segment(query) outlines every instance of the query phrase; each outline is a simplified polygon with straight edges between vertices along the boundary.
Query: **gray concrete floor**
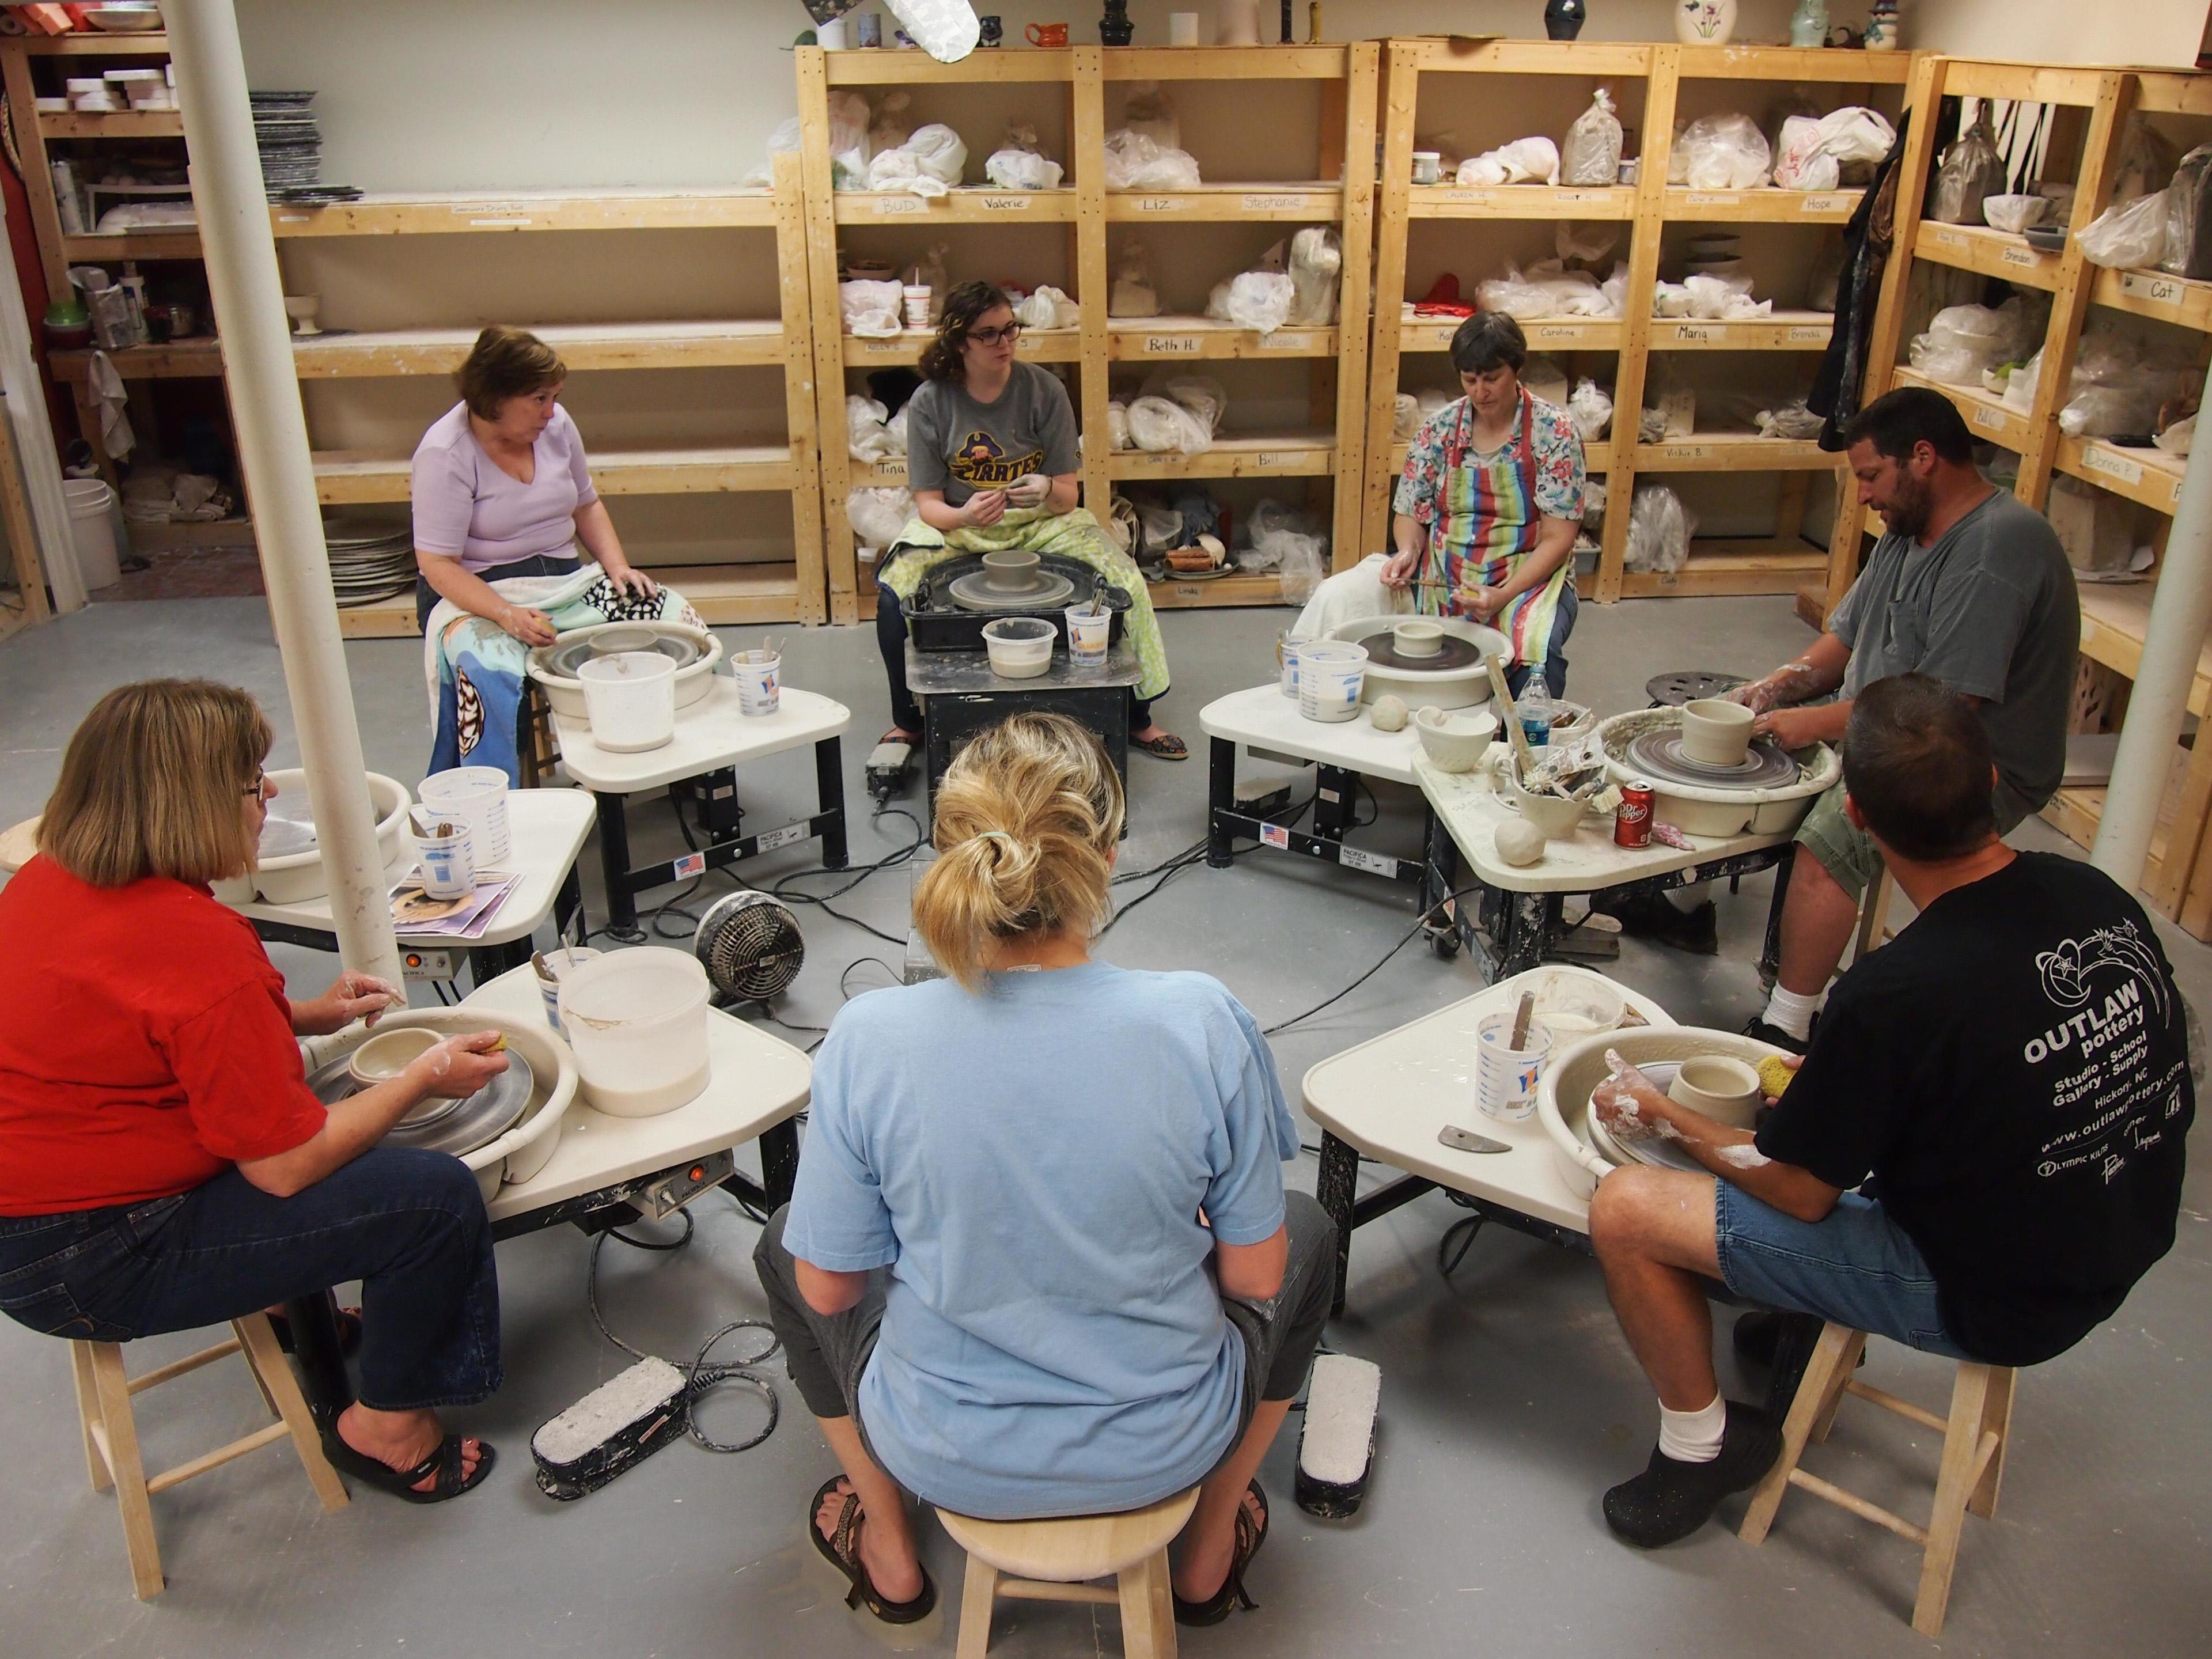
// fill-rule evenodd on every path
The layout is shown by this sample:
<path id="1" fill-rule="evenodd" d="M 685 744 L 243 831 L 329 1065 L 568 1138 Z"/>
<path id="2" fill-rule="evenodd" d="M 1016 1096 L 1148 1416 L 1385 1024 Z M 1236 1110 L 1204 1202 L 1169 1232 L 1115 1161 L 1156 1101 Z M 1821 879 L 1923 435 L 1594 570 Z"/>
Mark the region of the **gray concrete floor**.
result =
<path id="1" fill-rule="evenodd" d="M 1 1325 L 0 1653 L 293 1658 L 366 1652 L 646 1656 L 953 1650 L 961 1558 L 932 1522 L 922 1535 L 944 1610 L 897 1633 L 842 1608 L 842 1586 L 805 1543 L 800 1510 L 832 1464 L 787 1382 L 783 1425 L 762 1449 L 726 1459 L 681 1442 L 586 1501 L 552 1504 L 528 1480 L 531 1431 L 628 1361 L 594 1331 L 583 1301 L 587 1241 L 564 1230 L 501 1248 L 507 1387 L 456 1421 L 503 1449 L 489 1488 L 445 1508 L 415 1509 L 369 1492 L 326 1516 L 283 1453 L 262 1453 L 155 1500 L 169 1589 L 148 1606 L 132 1601 L 113 1503 L 87 1489 L 62 1345 Z M 1366 1508 L 1350 1523 L 1316 1523 L 1288 1501 L 1295 1448 L 1287 1434 L 1265 1466 L 1277 1524 L 1251 1583 L 1262 1610 L 1184 1638 L 1188 1654 L 1499 1653 L 1913 1654 L 1931 1649 L 1908 1627 L 1918 1557 L 1890 1534 L 1799 1495 L 1759 1550 L 1719 1526 L 1653 1556 L 1618 1546 L 1599 1519 L 1601 1489 L 1643 1466 L 1656 1416 L 1587 1258 L 1489 1228 L 1449 1280 L 1437 1267 L 1437 1241 L 1461 1212 L 1432 1194 L 1358 1234 L 1348 1310 L 1328 1340 L 1384 1368 L 1381 1439 Z M 1969 1522 L 1942 1648 L 1969 1655 L 2203 1652 L 2212 1604 L 2206 1549 L 2212 1465 L 2199 1378 L 2212 1362 L 2212 1178 L 2192 1170 L 2177 1247 L 2106 1329 L 2023 1380 L 2000 1518 Z M 1102 954 L 1126 966 L 1208 969 L 1268 1024 L 1317 1003 L 1375 962 L 1412 922 L 1407 890 L 1270 854 L 1187 872 L 1108 938 Z M 279 763 L 295 758 L 280 665 L 259 600 L 111 604 L 0 645 L 0 823 L 38 810 L 74 722 L 105 688 L 152 673 L 210 674 L 253 690 L 276 720 Z M 1649 673 L 1683 666 L 1758 672 L 1806 641 L 1784 599 L 1586 605 L 1575 641 L 1574 693 L 1607 710 L 1638 705 Z M 1200 757 L 1180 767 L 1133 759 L 1134 823 L 1123 867 L 1149 868 L 1200 837 L 1206 793 L 1198 711 L 1212 697 L 1266 678 L 1283 611 L 1171 614 L 1164 623 L 1178 684 L 1162 713 Z M 602 1307 L 631 1343 L 682 1358 L 720 1323 L 765 1311 L 749 1260 L 756 1229 L 720 1199 L 703 1203 L 693 1246 L 672 1256 L 607 1248 Z M 1769 889 L 1762 876 L 1723 907 L 1723 955 L 1699 961 L 1628 944 L 1617 974 L 1691 1022 L 1737 1024 L 1759 1006 L 1753 966 Z M 1274 1040 L 1289 1085 L 1317 1060 L 1479 988 L 1472 968 L 1408 947 L 1327 1013 Z M 412 783 L 428 752 L 419 644 L 366 641 L 347 648 L 369 764 Z M 141 1401 L 149 1464 L 168 1465 L 264 1420 L 246 1379 L 226 1364 Z M 1908 1512 L 1926 1503 L 1935 1437 L 1861 1406 L 1822 1456 L 1825 1470 Z M 851 793 L 885 706 L 871 632 L 787 629 L 790 679 L 855 709 L 847 758 Z M 811 908 L 801 914 L 811 955 L 781 1017 L 797 1026 L 827 1024 L 851 964 L 897 950 Z M 1115 1616 L 1077 1607 L 1005 1603 L 994 1653 L 1032 1656 L 1117 1651 Z M 799 815 L 811 799 L 808 763 L 796 757 L 746 769 L 742 793 L 762 824 Z M 1868 1376 L 1942 1406 L 1949 1367 L 1879 1344 Z M 838 908 L 902 937 L 908 882 L 897 870 L 868 880 Z M 1407 795 L 1385 786 L 1372 845 L 1413 854 L 1417 817 Z M 2161 927 L 2192 1000 L 2212 996 L 2212 951 Z M 734 1393 L 703 1408 L 710 1432 L 740 1438 L 761 1408 Z M 336 971 L 331 957 L 278 950 L 295 986 L 312 994 Z M 857 831 L 854 860 L 878 857 L 914 834 L 902 817 Z M 139 1368 L 191 1346 L 180 1335 L 137 1345 Z M 795 848 L 747 869 L 752 881 L 808 864 Z M 665 807 L 634 815 L 672 843 Z M 886 969 L 858 968 L 854 990 L 884 981 Z M 2022 844 L 2063 845 L 2033 822 Z"/>

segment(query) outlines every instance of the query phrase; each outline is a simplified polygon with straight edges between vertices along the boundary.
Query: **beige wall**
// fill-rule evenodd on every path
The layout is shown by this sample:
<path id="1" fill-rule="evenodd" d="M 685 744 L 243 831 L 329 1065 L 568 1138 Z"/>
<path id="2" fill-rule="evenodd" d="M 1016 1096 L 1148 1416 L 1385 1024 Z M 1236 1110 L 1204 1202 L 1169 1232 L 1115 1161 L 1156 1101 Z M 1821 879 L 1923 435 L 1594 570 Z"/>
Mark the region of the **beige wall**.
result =
<path id="1" fill-rule="evenodd" d="M 2141 0 L 2087 10 L 2072 0 L 1906 0 L 1905 41 L 1916 48 L 2009 61 L 2124 64 L 2131 66 L 2192 67 L 2207 29 L 2206 0 Z"/>

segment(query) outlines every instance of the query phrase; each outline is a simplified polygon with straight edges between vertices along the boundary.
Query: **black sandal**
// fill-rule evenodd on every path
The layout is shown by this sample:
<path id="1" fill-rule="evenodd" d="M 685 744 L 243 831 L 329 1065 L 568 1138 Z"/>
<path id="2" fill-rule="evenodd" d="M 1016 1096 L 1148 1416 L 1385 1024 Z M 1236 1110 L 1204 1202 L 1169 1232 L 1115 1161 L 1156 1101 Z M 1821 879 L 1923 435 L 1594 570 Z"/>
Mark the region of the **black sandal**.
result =
<path id="1" fill-rule="evenodd" d="M 1158 758 L 1168 761 L 1182 761 L 1188 758 L 1190 751 L 1182 739 L 1171 734 L 1164 734 L 1160 737 L 1147 740 L 1133 738 L 1129 739 L 1131 745 Z"/>
<path id="2" fill-rule="evenodd" d="M 338 1336 L 338 1348 L 341 1358 L 352 1358 L 357 1354 L 362 1339 L 363 1325 L 361 1310 L 357 1308 L 335 1309 L 335 1321 Z M 289 1316 L 282 1313 L 269 1313 L 267 1316 L 281 1352 L 296 1357 L 297 1351 Z"/>
<path id="3" fill-rule="evenodd" d="M 321 1439 L 325 1457 L 337 1471 L 414 1504 L 431 1504 L 447 1501 L 481 1485 L 495 1462 L 495 1449 L 488 1443 L 479 1441 L 479 1458 L 474 1473 L 463 1476 L 463 1436 L 447 1434 L 436 1449 L 411 1469 L 402 1471 L 355 1449 L 342 1438 L 334 1423 L 323 1430 Z M 434 1475 L 436 1480 L 429 1491 L 416 1490 L 417 1483 Z"/>
<path id="4" fill-rule="evenodd" d="M 848 1609 L 864 1606 L 878 1620 L 890 1625 L 911 1625 L 927 1616 L 936 1607 L 937 1590 L 925 1567 L 921 1568 L 922 1589 L 913 1599 L 903 1602 L 887 1601 L 875 1589 L 859 1556 L 854 1534 L 862 1514 L 857 1491 L 847 1491 L 833 1536 L 824 1536 L 815 1520 L 825 1498 L 830 1498 L 843 1475 L 827 1480 L 816 1492 L 806 1515 L 806 1528 L 817 1551 L 849 1581 L 851 1588 L 845 1602 Z"/>
<path id="5" fill-rule="evenodd" d="M 1249 1612 L 1258 1608 L 1243 1585 L 1244 1576 L 1268 1533 L 1268 1508 L 1266 1495 L 1256 1479 L 1249 1484 L 1247 1492 L 1259 1500 L 1260 1517 L 1256 1523 L 1251 1520 L 1241 1499 L 1235 1513 L 1235 1543 L 1231 1566 L 1222 1585 L 1212 1597 L 1202 1602 L 1187 1601 L 1179 1595 L 1173 1595 L 1174 1619 L 1178 1625 L 1194 1626 L 1215 1626 L 1225 1620 L 1235 1604 Z"/>

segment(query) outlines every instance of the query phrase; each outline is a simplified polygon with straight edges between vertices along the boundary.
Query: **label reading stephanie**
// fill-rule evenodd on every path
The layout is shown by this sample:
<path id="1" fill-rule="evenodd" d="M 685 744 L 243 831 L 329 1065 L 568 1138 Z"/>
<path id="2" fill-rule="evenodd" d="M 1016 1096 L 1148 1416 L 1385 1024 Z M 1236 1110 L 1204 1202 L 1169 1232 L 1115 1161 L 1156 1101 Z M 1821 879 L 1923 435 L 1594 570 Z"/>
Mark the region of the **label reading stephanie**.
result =
<path id="1" fill-rule="evenodd" d="M 1984 429 L 2001 432 L 2006 429 L 2008 417 L 2002 411 L 1987 406 L 1978 406 L 1973 409 L 1971 417 L 1972 424 Z"/>
<path id="2" fill-rule="evenodd" d="M 984 194 L 973 198 L 982 210 L 988 212 L 1014 214 L 1025 213 L 1030 210 L 1033 198 L 1027 195 L 1010 195 Z"/>
<path id="3" fill-rule="evenodd" d="M 802 842 L 809 836 L 809 826 L 802 821 L 763 833 L 758 838 L 758 850 L 764 853 Z"/>
<path id="4" fill-rule="evenodd" d="M 874 203 L 874 211 L 878 216 L 897 216 L 925 214 L 927 210 L 927 202 L 921 197 L 905 193 L 893 193 L 878 196 Z"/>
<path id="5" fill-rule="evenodd" d="M 1695 206 L 1731 206 L 1739 204 L 1742 199 L 1739 193 L 1693 191 L 1686 192 L 1686 204 Z"/>
<path id="6" fill-rule="evenodd" d="M 1786 337 L 1790 343 L 1825 344 L 1830 337 L 1832 331 L 1828 325 L 1792 325 L 1788 329 Z"/>
<path id="7" fill-rule="evenodd" d="M 1847 194 L 1817 193 L 1805 195 L 1801 200 L 1801 213 L 1808 216 L 1830 214 L 1846 210 L 1851 206 L 1852 198 Z"/>
<path id="8" fill-rule="evenodd" d="M 1245 193 L 1241 198 L 1241 210 L 1249 213 L 1296 211 L 1304 207 L 1307 199 L 1300 195 L 1290 193 Z"/>
<path id="9" fill-rule="evenodd" d="M 1150 356 L 1186 355 L 1195 356 L 1200 355 L 1201 342 L 1198 337 L 1191 335 L 1148 335 L 1144 337 L 1143 355 Z"/>
<path id="10" fill-rule="evenodd" d="M 2083 469 L 2107 476 L 2131 486 L 2141 484 L 2143 477 L 2143 469 L 2141 464 L 2101 446 L 2093 444 L 2084 447 L 2081 458 Z"/>
<path id="11" fill-rule="evenodd" d="M 1389 878 L 1395 878 L 1398 873 L 1398 860 L 1395 858 L 1373 854 L 1349 847 L 1340 847 L 1338 861 L 1345 867 Z"/>
<path id="12" fill-rule="evenodd" d="M 2123 273 L 2120 284 L 2123 293 L 2132 297 L 2160 304 L 2177 304 L 2183 299 L 2185 289 L 2182 282 L 2175 278 L 2137 270 Z"/>

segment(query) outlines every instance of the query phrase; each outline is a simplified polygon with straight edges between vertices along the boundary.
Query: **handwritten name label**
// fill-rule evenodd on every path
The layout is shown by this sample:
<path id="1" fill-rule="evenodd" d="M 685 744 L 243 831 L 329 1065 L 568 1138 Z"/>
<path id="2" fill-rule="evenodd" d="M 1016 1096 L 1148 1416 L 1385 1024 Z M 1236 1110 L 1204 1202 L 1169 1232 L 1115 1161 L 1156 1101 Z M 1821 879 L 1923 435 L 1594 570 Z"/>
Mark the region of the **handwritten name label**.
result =
<path id="1" fill-rule="evenodd" d="M 469 219 L 468 223 L 471 228 L 477 228 L 526 227 L 535 222 L 532 218 L 526 216 L 512 217 L 478 217 Z"/>
<path id="2" fill-rule="evenodd" d="M 280 214 L 277 218 L 281 223 L 301 223 L 307 222 L 309 216 L 302 214 Z"/>
<path id="3" fill-rule="evenodd" d="M 1825 344 L 1829 339 L 1832 331 L 1829 325 L 1790 325 L 1786 337 L 1790 343 L 1801 343 Z"/>
<path id="4" fill-rule="evenodd" d="M 1701 461 L 1710 459 L 1712 453 L 1711 447 L 1705 444 L 1669 444 L 1662 447 L 1662 458 L 1669 460 L 1689 462 Z"/>
<path id="5" fill-rule="evenodd" d="M 1739 193 L 1691 191 L 1686 193 L 1686 204 L 1696 206 L 1732 206 L 1740 204 L 1741 198 Z"/>
<path id="6" fill-rule="evenodd" d="M 1936 246 L 1952 250 L 1964 252 L 1969 246 L 1968 240 L 1960 232 L 1938 227 L 1931 230 L 1931 240 Z"/>
<path id="7" fill-rule="evenodd" d="M 1577 341 L 1589 337 L 1589 331 L 1583 325 L 1538 325 L 1535 329 L 1535 337 L 1540 340 L 1555 342 Z"/>
<path id="8" fill-rule="evenodd" d="M 2132 297 L 2160 304 L 2179 304 L 2183 298 L 2185 290 L 2182 283 L 2175 278 L 2136 271 L 2123 273 L 2120 284 L 2122 292 Z"/>
<path id="9" fill-rule="evenodd" d="M 1700 325 L 1676 324 L 1663 337 L 1680 344 L 1702 344 L 1713 343 L 1716 337 L 1714 331 L 1711 327 Z"/>
<path id="10" fill-rule="evenodd" d="M 865 354 L 871 356 L 906 356 L 913 355 L 915 349 L 902 339 L 871 339 L 864 343 Z"/>
<path id="11" fill-rule="evenodd" d="M 1245 193 L 1241 198 L 1241 210 L 1249 213 L 1284 211 L 1296 211 L 1304 207 L 1307 199 L 1301 195 L 1287 193 Z"/>
<path id="12" fill-rule="evenodd" d="M 1148 335 L 1144 337 L 1142 354 L 1150 356 L 1186 355 L 1195 356 L 1200 354 L 1201 343 L 1196 336 Z"/>
<path id="13" fill-rule="evenodd" d="M 1469 189 L 1451 189 L 1443 192 L 1443 199 L 1450 202 L 1492 205 L 1497 199 L 1496 192 L 1488 190 Z"/>
<path id="14" fill-rule="evenodd" d="M 2143 479 L 2143 468 L 2140 463 L 2094 444 L 2084 447 L 2081 457 L 2084 470 L 2100 473 L 2131 486 L 2139 485 Z"/>
<path id="15" fill-rule="evenodd" d="M 1808 216 L 1822 215 L 1846 211 L 1851 206 L 1852 198 L 1846 194 L 1807 194 L 1801 200 L 1801 213 Z"/>
<path id="16" fill-rule="evenodd" d="M 1306 332 L 1279 330 L 1260 337 L 1260 344 L 1262 349 L 1275 350 L 1300 351 L 1307 349 L 1310 343 L 1310 337 Z"/>
<path id="17" fill-rule="evenodd" d="M 1553 192 L 1553 199 L 1560 204 L 1576 205 L 1606 203 L 1611 199 L 1611 192 L 1602 188 L 1558 188 Z"/>
<path id="18" fill-rule="evenodd" d="M 894 216 L 920 215 L 927 212 L 927 203 L 919 196 L 900 193 L 878 196 L 874 202 L 874 212 L 878 216 Z"/>
<path id="19" fill-rule="evenodd" d="M 874 464 L 872 475 L 878 479 L 897 483 L 903 483 L 908 475 L 908 468 L 904 461 L 878 460 Z"/>
<path id="20" fill-rule="evenodd" d="M 1295 466 L 1302 461 L 1303 456 L 1296 453 L 1273 452 L 1258 452 L 1254 463 L 1256 470 L 1279 470 Z"/>
<path id="21" fill-rule="evenodd" d="M 1139 198 L 1137 204 L 1138 211 L 1147 214 L 1176 212 L 1181 203 L 1174 197 L 1145 197 Z"/>
<path id="22" fill-rule="evenodd" d="M 987 194 L 973 198 L 982 210 L 988 212 L 1017 214 L 1028 212 L 1031 209 L 1033 198 L 1027 195 L 997 195 Z"/>
<path id="23" fill-rule="evenodd" d="M 2028 248 L 2006 246 L 2000 251 L 2000 261 L 2007 265 L 2027 269 L 2035 269 L 2044 263 L 2043 257 Z"/>
<path id="24" fill-rule="evenodd" d="M 1978 406 L 1972 411 L 1971 421 L 1973 425 L 1991 431 L 2001 432 L 2008 428 L 2008 418 L 2002 411 L 1985 406 Z"/>

